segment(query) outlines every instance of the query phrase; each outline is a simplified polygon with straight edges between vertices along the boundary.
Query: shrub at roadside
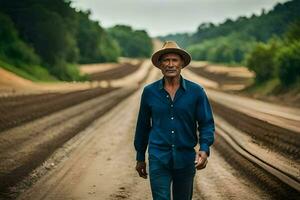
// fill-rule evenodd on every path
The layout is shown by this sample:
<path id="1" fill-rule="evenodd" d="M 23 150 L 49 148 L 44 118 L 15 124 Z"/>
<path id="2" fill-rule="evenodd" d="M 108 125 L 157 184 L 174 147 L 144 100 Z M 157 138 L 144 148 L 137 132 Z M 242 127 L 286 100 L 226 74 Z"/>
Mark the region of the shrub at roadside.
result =
<path id="1" fill-rule="evenodd" d="M 246 65 L 251 71 L 255 72 L 256 76 L 255 75 L 255 80 L 257 83 L 261 83 L 271 79 L 275 77 L 276 75 L 275 71 L 276 67 L 276 56 L 277 52 L 281 45 L 280 46 L 280 41 L 277 39 L 272 39 L 268 44 L 260 43 L 259 43 L 255 46 L 253 50 L 247 57 L 246 61 Z"/>
<path id="2" fill-rule="evenodd" d="M 278 52 L 277 61 L 278 76 L 279 76 L 281 82 L 286 86 L 288 86 L 296 82 L 300 82 L 300 40 L 292 43 L 287 46 L 283 46 Z"/>
<path id="3" fill-rule="evenodd" d="M 282 39 L 276 38 L 271 39 L 268 43 L 261 43 L 257 44 L 253 51 L 248 55 L 247 64 L 248 68 L 256 73 L 256 77 L 255 79 L 257 84 L 268 81 L 273 78 L 276 78 L 280 80 L 280 84 L 284 87 L 292 85 L 300 81 L 300 20 L 293 22 L 289 27 L 288 30 L 284 35 Z"/>

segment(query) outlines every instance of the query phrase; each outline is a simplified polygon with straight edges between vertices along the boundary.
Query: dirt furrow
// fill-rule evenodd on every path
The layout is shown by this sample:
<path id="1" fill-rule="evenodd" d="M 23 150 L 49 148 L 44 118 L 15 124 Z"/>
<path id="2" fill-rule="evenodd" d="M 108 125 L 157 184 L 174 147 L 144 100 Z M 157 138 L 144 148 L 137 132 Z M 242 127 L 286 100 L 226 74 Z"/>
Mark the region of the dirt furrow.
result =
<path id="1" fill-rule="evenodd" d="M 242 113 L 211 100 L 211 102 L 214 112 L 219 115 L 231 124 L 234 124 L 235 127 L 246 133 L 253 138 L 253 142 L 260 144 L 269 148 L 279 153 L 287 156 L 292 159 L 296 159 L 297 162 L 300 162 L 300 148 L 299 150 L 300 142 L 300 134 L 280 127 L 269 123 L 260 119 L 252 117 L 246 114 Z"/>
<path id="2" fill-rule="evenodd" d="M 300 196 L 299 192 L 288 186 L 275 177 L 264 170 L 256 164 L 251 162 L 236 151 L 217 133 L 216 136 L 216 141 L 214 147 L 218 152 L 231 167 L 235 169 L 236 175 L 242 179 L 247 180 L 248 184 L 252 187 L 259 187 L 261 191 L 268 196 L 272 199 L 296 199 Z"/>
<path id="3" fill-rule="evenodd" d="M 1 162 L 0 167 L 1 172 L 0 175 L 1 182 L 0 188 L 3 190 L 19 181 L 19 180 L 44 161 L 46 157 L 50 155 L 53 151 L 86 127 L 93 121 L 102 115 L 117 104 L 123 99 L 132 93 L 136 88 L 129 88 L 127 89 L 120 89 L 102 97 L 99 97 L 62 111 L 26 124 L 23 126 L 10 129 L 0 136 L 0 147 L 1 151 L 0 158 Z"/>
<path id="4" fill-rule="evenodd" d="M 54 95 L 44 94 L 46 96 L 41 95 L 35 96 L 37 95 L 28 96 L 24 102 L 23 102 L 22 98 L 17 97 L 11 98 L 10 102 L 18 102 L 19 105 L 15 105 L 13 104 L 9 105 L 5 104 L 4 105 L 0 104 L 0 109 L 1 113 L 0 117 L 2 123 L 0 123 L 0 131 L 20 125 L 23 123 L 27 122 L 52 113 L 68 107 L 73 106 L 82 102 L 102 95 L 112 91 L 117 88 L 93 88 L 95 89 L 84 90 L 72 92 L 64 93 L 59 93 Z"/>
<path id="5" fill-rule="evenodd" d="M 138 62 L 140 63 L 134 65 L 129 63 L 125 63 L 119 67 L 113 68 L 113 69 L 101 72 L 90 74 L 90 79 L 93 81 L 97 81 L 110 80 L 119 79 L 129 75 L 138 70 L 141 66 L 141 62 Z"/>
<path id="6" fill-rule="evenodd" d="M 228 72 L 225 72 L 213 73 L 207 70 L 208 66 L 200 67 L 194 67 L 192 66 L 188 69 L 195 73 L 201 76 L 209 79 L 214 81 L 218 83 L 221 87 L 225 85 L 234 85 L 232 84 L 241 85 L 249 85 L 251 82 L 251 78 L 247 77 L 231 76 L 230 75 Z"/>
<path id="7" fill-rule="evenodd" d="M 30 104 L 35 101 L 43 101 L 48 99 L 52 97 L 55 97 L 61 93 L 42 93 L 40 94 L 27 94 L 11 96 L 3 96 L 0 98 L 0 102 L 1 108 L 4 107 L 14 108 L 17 106 Z"/>

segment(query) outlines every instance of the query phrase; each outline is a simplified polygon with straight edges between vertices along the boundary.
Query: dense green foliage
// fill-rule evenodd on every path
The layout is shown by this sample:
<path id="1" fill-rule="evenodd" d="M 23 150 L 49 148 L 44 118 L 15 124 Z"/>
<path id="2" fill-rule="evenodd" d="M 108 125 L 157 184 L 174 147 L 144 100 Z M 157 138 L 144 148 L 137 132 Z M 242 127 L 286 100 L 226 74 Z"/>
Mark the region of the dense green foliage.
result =
<path id="1" fill-rule="evenodd" d="M 14 24 L 20 35 L 20 40 L 22 40 L 26 43 L 31 45 L 39 59 L 41 65 L 45 66 L 50 73 L 62 80 L 81 80 L 78 68 L 74 66 L 80 59 L 80 51 L 78 43 L 78 33 L 81 27 L 78 19 L 80 14 L 70 7 L 70 2 L 66 2 L 61 0 L 27 0 L 23 1 L 13 0 L 8 1 L 1 1 L 0 10 L 2 12 L 13 21 Z M 21 55 L 10 55 L 9 59 L 4 59 L 4 61 L 10 64 L 16 65 L 9 60 L 22 60 L 22 54 L 25 54 L 29 50 L 23 49 Z M 7 40 L 1 40 L 5 43 L 10 44 Z M 93 23 L 87 18 L 88 23 Z M 26 64 L 32 64 L 28 62 L 23 62 Z M 101 55 L 99 52 L 98 54 L 99 58 Z M 93 42 L 97 44 L 97 40 Z M 99 41 L 97 45 L 101 45 Z"/>
<path id="2" fill-rule="evenodd" d="M 134 31 L 129 27 L 131 31 L 126 33 L 127 42 L 121 39 L 119 44 L 117 39 L 113 39 L 119 29 L 114 30 L 112 36 L 96 22 L 90 19 L 90 12 L 77 11 L 76 9 L 71 7 L 71 0 L 0 0 L 0 55 L 1 67 L 3 67 L 27 77 L 36 77 L 31 80 L 54 80 L 53 76 L 61 80 L 85 80 L 86 76 L 80 76 L 78 67 L 76 65 L 80 63 L 113 62 L 121 55 L 134 57 L 149 56 L 151 52 L 152 46 L 151 40 L 145 31 Z M 125 32 L 121 28 L 119 36 Z"/>
<path id="3" fill-rule="evenodd" d="M 278 71 L 278 75 L 281 81 L 284 85 L 290 85 L 296 82 L 300 82 L 300 40 L 298 40 L 286 46 L 284 46 L 278 51 L 277 62 Z"/>
<path id="4" fill-rule="evenodd" d="M 173 34 L 170 34 L 166 36 L 162 36 L 157 38 L 163 41 L 169 40 L 173 41 L 177 41 L 175 42 L 181 47 L 182 47 L 186 48 L 188 46 L 189 42 L 189 40 L 192 34 L 186 33 L 177 33 Z"/>
<path id="5" fill-rule="evenodd" d="M 242 62 L 245 56 L 248 52 L 252 50 L 256 42 L 254 38 L 247 35 L 243 35 L 239 33 L 235 32 L 230 35 L 218 37 L 214 39 L 208 39 L 199 44 L 191 45 L 186 49 L 192 54 L 193 59 L 200 60 L 207 60 L 215 62 L 230 63 L 238 63 Z"/>
<path id="6" fill-rule="evenodd" d="M 16 29 L 15 28 L 13 23 L 9 17 L 1 13 L 0 14 L 0 22 L 1 26 L 0 31 L 0 65 L 5 68 L 16 73 L 21 76 L 25 77 L 29 79 L 38 81 L 42 79 L 49 81 L 55 80 L 55 78 L 49 74 L 47 70 L 40 66 L 40 60 L 39 56 L 35 53 L 34 49 L 27 44 L 21 40 Z"/>
<path id="7" fill-rule="evenodd" d="M 284 43 L 282 46 L 282 48 L 278 50 L 278 54 L 276 60 L 278 72 L 278 75 L 281 81 L 284 85 L 290 85 L 296 82 L 296 83 L 300 83 L 300 20 L 298 20 L 290 25 L 288 30 L 285 35 L 284 39 Z"/>
<path id="8" fill-rule="evenodd" d="M 274 38 L 263 44 L 264 43 L 257 44 L 253 51 L 248 55 L 247 64 L 248 68 L 252 70 L 256 73 L 256 79 L 257 83 L 265 82 L 273 78 L 279 78 L 282 85 L 287 86 L 296 83 L 300 81 L 300 39 L 299 35 L 300 25 L 300 20 L 291 24 L 287 32 L 283 35 L 282 39 Z"/>
<path id="9" fill-rule="evenodd" d="M 127 57 L 148 57 L 151 55 L 152 51 L 152 40 L 144 30 L 132 30 L 132 28 L 128 26 L 122 25 L 116 25 L 108 30 L 109 34 L 122 46 L 121 55 Z"/>
<path id="10" fill-rule="evenodd" d="M 0 10 L 3 13 L 13 21 L 14 25 L 18 31 L 20 36 L 20 40 L 22 40 L 26 43 L 31 45 L 35 53 L 40 58 L 40 64 L 46 67 L 50 73 L 62 80 L 76 80 L 73 72 L 68 71 L 68 64 L 77 62 L 79 55 L 79 51 L 76 45 L 76 41 L 74 38 L 73 27 L 71 22 L 74 21 L 74 16 L 76 12 L 71 9 L 68 3 L 56 0 L 54 1 L 45 1 L 32 0 L 22 1 L 13 0 L 9 1 L 1 1 Z M 14 65 L 10 60 L 19 60 L 23 56 L 11 55 L 10 59 L 4 61 Z M 26 54 L 27 49 L 23 49 L 21 53 Z M 0 42 L 8 43 L 5 40 Z M 30 63 L 24 62 L 24 64 L 32 64 Z M 79 74 L 78 72 L 74 74 Z"/>
<path id="11" fill-rule="evenodd" d="M 175 40 L 189 51 L 194 59 L 201 60 L 206 60 L 214 62 L 227 63 L 234 63 L 245 64 L 248 68 L 256 73 L 256 83 L 260 84 L 273 79 L 279 79 L 282 86 L 287 86 L 299 81 L 300 65 L 299 59 L 300 55 L 299 45 L 300 37 L 300 1 L 296 0 L 292 0 L 282 4 L 277 4 L 272 10 L 267 13 L 264 10 L 260 16 L 253 15 L 250 17 L 240 17 L 235 20 L 228 19 L 223 23 L 217 25 L 210 23 L 205 23 L 200 25 L 195 33 L 191 34 L 184 33 L 169 35 L 159 38 L 163 40 Z"/>
<path id="12" fill-rule="evenodd" d="M 228 19 L 224 22 L 218 25 L 211 23 L 203 23 L 198 27 L 196 32 L 192 34 L 184 33 L 173 34 L 165 36 L 159 37 L 162 40 L 175 40 L 185 48 L 190 45 L 200 43 L 208 39 L 214 39 L 218 37 L 228 36 L 236 31 L 242 35 L 248 35 L 254 38 L 258 41 L 266 42 L 268 40 L 274 35 L 279 35 L 283 34 L 286 30 L 290 22 L 297 20 L 300 16 L 300 1 L 296 0 L 292 0 L 283 4 L 279 3 L 270 12 L 266 13 L 264 10 L 260 16 L 254 15 L 250 17 L 240 17 L 236 20 Z"/>
<path id="13" fill-rule="evenodd" d="M 107 32 L 95 21 L 91 21 L 89 18 L 90 12 L 78 12 L 79 24 L 78 32 L 77 36 L 78 46 L 80 50 L 80 63 L 92 63 L 103 62 L 116 61 L 118 56 L 120 55 L 120 48 L 117 42 L 113 40 Z"/>
<path id="14" fill-rule="evenodd" d="M 276 54 L 279 48 L 281 48 L 281 44 L 278 44 L 281 42 L 277 39 L 272 39 L 268 44 L 262 43 L 258 43 L 254 48 L 252 52 L 248 55 L 247 64 L 248 68 L 256 73 L 256 77 L 255 78 L 258 83 L 260 83 L 275 77 L 275 72 Z"/>
<path id="15" fill-rule="evenodd" d="M 300 1 L 294 0 L 281 4 L 277 4 L 269 13 L 263 12 L 260 16 L 254 15 L 250 17 L 240 17 L 235 20 L 227 19 L 225 22 L 218 25 L 211 23 L 204 23 L 200 25 L 195 33 L 191 34 L 183 33 L 169 35 L 162 37 L 158 37 L 162 40 L 176 40 L 181 46 L 190 50 L 193 58 L 198 59 L 203 59 L 215 62 L 220 62 L 241 63 L 245 58 L 248 53 L 254 47 L 253 42 L 266 42 L 275 35 L 276 36 L 280 36 L 285 33 L 289 24 L 300 18 Z M 225 48 L 226 52 L 220 54 Z M 218 55 L 212 55 L 215 51 Z"/>
<path id="16" fill-rule="evenodd" d="M 3 59 L 10 61 L 13 64 L 18 67 L 20 67 L 22 63 L 35 64 L 39 64 L 40 61 L 38 56 L 37 56 L 32 48 L 21 40 L 20 39 L 12 21 L 7 16 L 0 13 L 0 22 L 1 26 L 0 33 L 0 41 L 6 41 L 0 43 L 0 58 Z M 16 60 L 12 58 L 14 58 L 19 58 Z"/>

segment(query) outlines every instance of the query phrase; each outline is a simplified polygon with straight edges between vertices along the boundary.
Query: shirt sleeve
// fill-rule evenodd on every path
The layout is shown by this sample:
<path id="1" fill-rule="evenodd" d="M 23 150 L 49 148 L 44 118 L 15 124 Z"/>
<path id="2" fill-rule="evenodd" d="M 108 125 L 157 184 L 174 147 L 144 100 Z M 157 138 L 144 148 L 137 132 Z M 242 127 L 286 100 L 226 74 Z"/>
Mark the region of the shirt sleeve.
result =
<path id="1" fill-rule="evenodd" d="M 201 93 L 197 106 L 197 117 L 198 125 L 199 137 L 200 151 L 206 151 L 209 157 L 210 151 L 209 147 L 213 144 L 214 140 L 215 125 L 214 122 L 212 110 L 207 96 L 204 90 L 204 89 L 201 88 Z"/>
<path id="2" fill-rule="evenodd" d="M 147 147 L 148 143 L 149 133 L 151 129 L 151 111 L 149 106 L 147 103 L 147 95 L 145 90 L 144 88 L 141 98 L 140 107 L 137 122 L 134 141 L 135 150 L 137 151 L 136 160 L 139 161 L 145 161 L 145 154 Z"/>

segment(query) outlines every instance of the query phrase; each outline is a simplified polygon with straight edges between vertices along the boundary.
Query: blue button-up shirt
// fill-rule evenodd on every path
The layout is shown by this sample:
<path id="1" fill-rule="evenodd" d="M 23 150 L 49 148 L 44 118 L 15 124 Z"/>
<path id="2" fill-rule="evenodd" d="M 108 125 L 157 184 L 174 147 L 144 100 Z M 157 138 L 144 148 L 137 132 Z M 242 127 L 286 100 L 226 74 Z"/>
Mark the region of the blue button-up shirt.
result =
<path id="1" fill-rule="evenodd" d="M 142 94 L 136 129 L 134 143 L 137 154 L 136 161 L 145 161 L 145 153 L 148 145 L 148 150 L 149 156 L 153 156 L 168 165 L 171 160 L 174 168 L 181 168 L 194 163 L 195 157 L 195 152 L 194 148 L 199 141 L 201 151 L 206 151 L 209 155 L 209 147 L 214 143 L 214 132 L 215 128 L 212 110 L 205 92 L 201 86 L 185 79 L 181 75 L 180 86 L 177 91 L 173 100 L 164 88 L 164 78 L 153 83 L 145 87 Z M 200 132 L 198 137 L 197 130 Z"/>

